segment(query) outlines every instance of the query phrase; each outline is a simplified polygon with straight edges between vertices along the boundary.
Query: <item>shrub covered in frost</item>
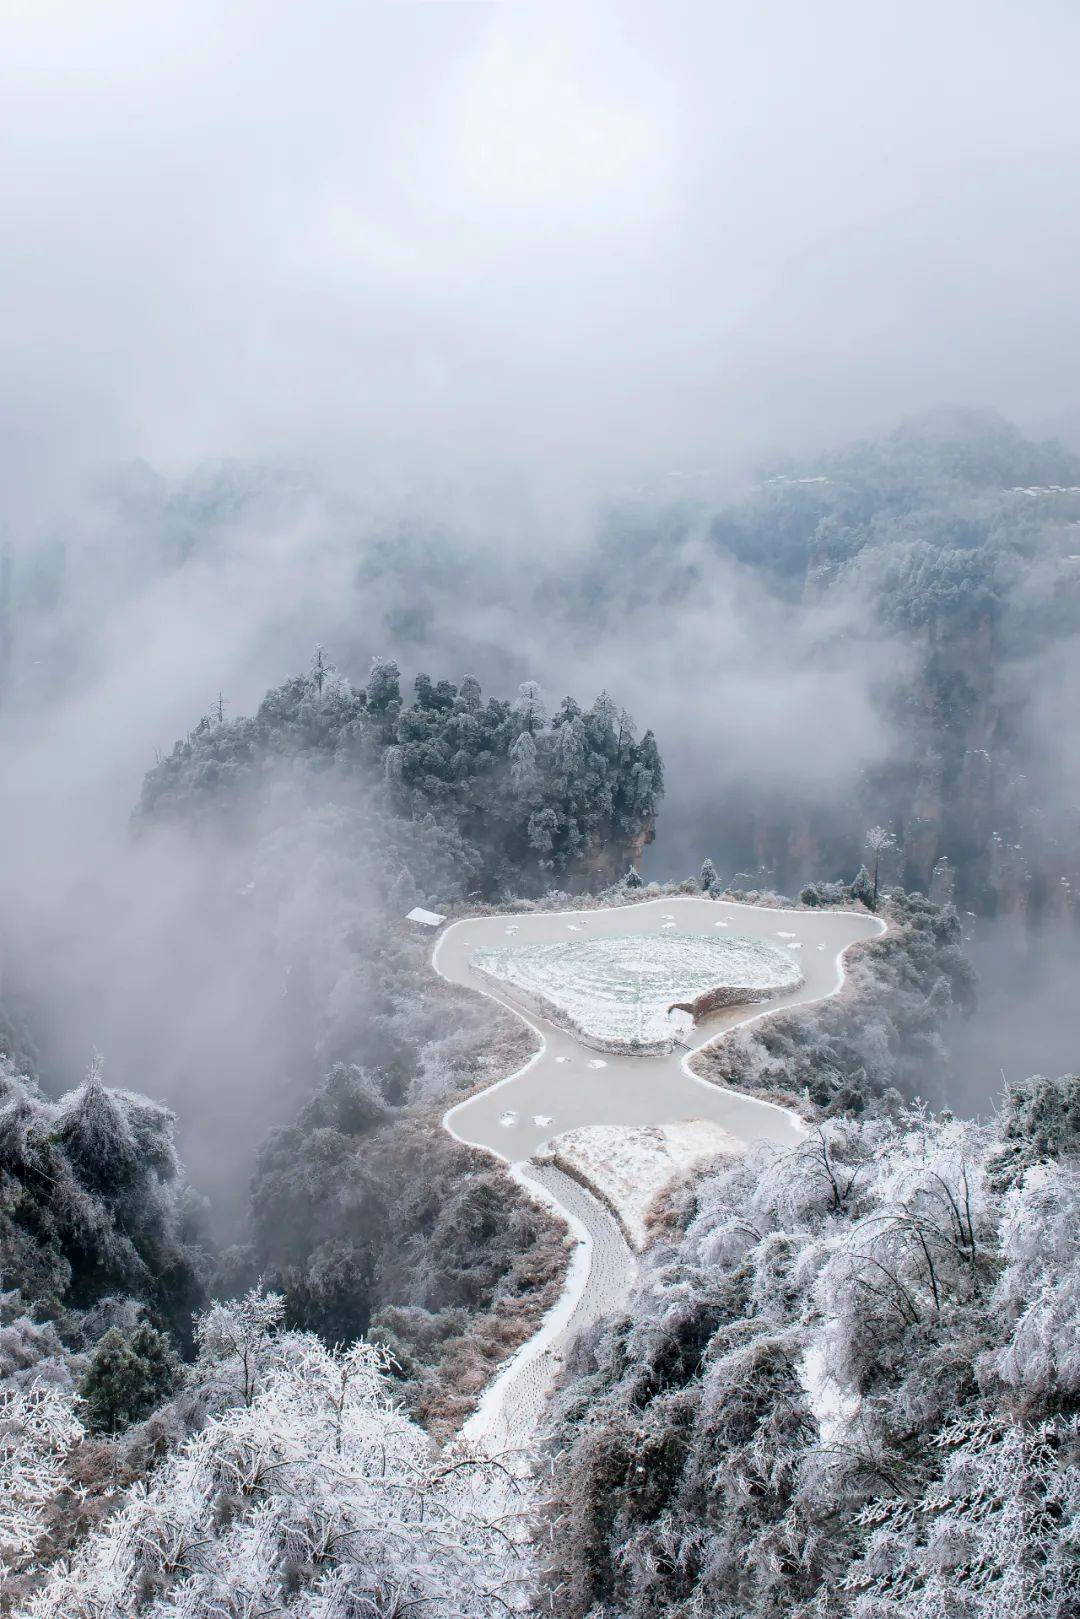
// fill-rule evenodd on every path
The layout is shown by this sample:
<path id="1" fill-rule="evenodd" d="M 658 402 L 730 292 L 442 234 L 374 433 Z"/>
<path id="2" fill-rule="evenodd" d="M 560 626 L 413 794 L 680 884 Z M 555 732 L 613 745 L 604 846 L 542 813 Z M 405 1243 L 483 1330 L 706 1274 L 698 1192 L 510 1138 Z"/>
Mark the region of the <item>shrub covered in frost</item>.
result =
<path id="1" fill-rule="evenodd" d="M 881 1116 L 825 1122 L 794 1149 L 761 1148 L 739 1163 L 724 1162 L 678 1200 L 679 1230 L 652 1258 L 628 1311 L 579 1351 L 561 1403 L 556 1441 L 565 1491 L 552 1542 L 558 1550 L 552 1581 L 567 1619 L 612 1612 L 633 1619 L 966 1619 L 1073 1619 L 1080 1601 L 1080 1140 L 1076 1128 L 1031 1135 L 1021 1181 L 1002 1188 L 1000 1130 L 914 1112 L 890 1122 Z M 1006 1129 L 1015 1147 L 1024 1108 L 1013 1108 Z M 1080 1079 L 1060 1083 L 1075 1096 Z"/>
<path id="2" fill-rule="evenodd" d="M 461 1454 L 443 1455 L 392 1400 L 385 1352 L 363 1342 L 334 1352 L 308 1334 L 280 1331 L 281 1300 L 254 1293 L 232 1305 L 214 1307 L 199 1323 L 199 1354 L 192 1376 L 204 1386 L 213 1411 L 203 1428 L 168 1456 L 69 1560 L 53 1566 L 20 1613 L 29 1619 L 197 1619 L 215 1615 L 293 1614 L 311 1619 L 421 1611 L 441 1619 L 493 1619 L 520 1606 L 528 1565 L 523 1546 L 529 1525 L 525 1496 L 511 1468 Z M 56 1489 L 65 1453 L 77 1442 L 82 1428 L 70 1401 L 52 1391 L 20 1395 L 18 1411 L 0 1409 L 0 1446 L 6 1431 L 20 1471 L 4 1470 L 5 1451 L 0 1448 L 0 1492 L 20 1545 L 37 1537 L 43 1504 Z"/>

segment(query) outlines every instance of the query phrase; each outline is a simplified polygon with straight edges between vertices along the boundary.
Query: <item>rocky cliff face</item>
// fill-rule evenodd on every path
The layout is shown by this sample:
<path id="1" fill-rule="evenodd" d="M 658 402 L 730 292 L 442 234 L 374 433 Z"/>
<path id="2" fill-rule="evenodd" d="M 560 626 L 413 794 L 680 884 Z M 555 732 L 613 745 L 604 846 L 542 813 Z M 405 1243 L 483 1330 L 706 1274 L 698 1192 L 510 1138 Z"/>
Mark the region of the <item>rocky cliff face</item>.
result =
<path id="1" fill-rule="evenodd" d="M 640 871 L 645 849 L 656 839 L 656 815 L 650 814 L 643 822 L 639 831 L 627 838 L 611 840 L 588 849 L 568 874 L 566 886 L 570 893 L 584 893 L 608 887 L 619 881 L 631 866 Z"/>
<path id="2" fill-rule="evenodd" d="M 750 805 L 724 819 L 743 878 L 788 892 L 824 875 L 851 878 L 866 827 L 880 823 L 894 832 L 898 846 L 882 860 L 881 882 L 955 899 L 957 905 L 981 915 L 1010 915 L 1022 920 L 1080 923 L 1080 809 L 1070 822 L 1048 809 L 1060 799 L 1051 761 L 1036 757 L 1030 745 L 1028 716 L 1007 671 L 1009 661 L 992 618 L 984 615 L 969 630 L 921 635 L 915 669 L 902 691 L 890 694 L 889 709 L 902 745 L 884 766 L 866 775 L 856 800 L 822 809 Z"/>

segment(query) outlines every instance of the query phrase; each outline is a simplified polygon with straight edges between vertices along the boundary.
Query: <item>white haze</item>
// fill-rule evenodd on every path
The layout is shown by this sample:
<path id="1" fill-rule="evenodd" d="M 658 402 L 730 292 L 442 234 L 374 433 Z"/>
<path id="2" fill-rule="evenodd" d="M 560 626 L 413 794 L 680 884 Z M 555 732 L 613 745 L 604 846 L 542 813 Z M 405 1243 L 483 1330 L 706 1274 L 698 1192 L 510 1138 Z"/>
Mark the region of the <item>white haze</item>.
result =
<path id="1" fill-rule="evenodd" d="M 1077 427 L 1074 380 L 1080 349 L 1074 303 L 1080 128 L 1072 110 L 1080 17 L 1068 4 L 869 7 L 846 3 L 607 6 L 270 4 L 37 4 L 7 6 L 0 30 L 0 181 L 5 221 L 5 285 L 0 327 L 8 498 L 31 507 L 80 467 L 139 454 L 171 471 L 205 457 L 329 451 L 407 467 L 512 464 L 546 481 L 720 466 L 766 445 L 787 449 L 856 435 L 941 400 L 997 407 L 1031 430 Z"/>
<path id="2" fill-rule="evenodd" d="M 1003 410 L 1029 432 L 1079 435 L 1075 298 L 1080 127 L 1072 111 L 1080 20 L 1072 7 L 789 5 L 272 5 L 9 5 L 0 24 L 0 191 L 6 236 L 0 311 L 0 514 L 17 559 L 62 539 L 68 552 L 65 601 L 19 641 L 0 727 L 0 946 L 31 986 L 50 1031 L 51 1083 L 67 1080 L 93 1041 L 104 1046 L 112 1080 L 167 1095 L 203 1134 L 203 1159 L 233 1151 L 216 1138 L 289 1087 L 275 1010 L 282 992 L 189 927 L 205 873 L 128 843 L 127 820 L 143 772 L 218 696 L 243 714 L 323 642 L 355 679 L 375 651 L 456 680 L 469 669 L 503 690 L 528 676 L 587 701 L 604 685 L 658 733 L 669 767 L 666 870 L 700 859 L 700 825 L 679 825 L 680 783 L 734 767 L 771 791 L 828 803 L 889 747 L 871 708 L 872 685 L 902 654 L 843 603 L 794 614 L 714 559 L 704 594 L 671 610 L 572 629 L 526 611 L 538 561 L 569 574 L 605 502 L 736 490 L 762 455 L 830 446 L 943 400 Z M 181 566 L 162 568 L 169 491 L 236 457 L 237 514 L 188 521 L 200 544 Z M 455 558 L 464 554 L 484 589 L 454 593 Z M 381 554 L 417 556 L 411 576 L 364 562 Z"/>

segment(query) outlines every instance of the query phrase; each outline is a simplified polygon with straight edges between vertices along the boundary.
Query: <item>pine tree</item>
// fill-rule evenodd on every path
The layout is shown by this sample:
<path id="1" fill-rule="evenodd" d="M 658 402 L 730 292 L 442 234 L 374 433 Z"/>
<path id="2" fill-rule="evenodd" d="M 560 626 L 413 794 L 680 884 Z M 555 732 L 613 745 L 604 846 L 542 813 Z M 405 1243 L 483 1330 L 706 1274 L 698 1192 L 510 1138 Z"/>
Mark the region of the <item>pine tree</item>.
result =
<path id="1" fill-rule="evenodd" d="M 702 890 L 705 894 L 712 894 L 718 891 L 720 886 L 717 871 L 711 858 L 706 857 L 702 865 L 700 873 L 700 882 Z"/>
<path id="2" fill-rule="evenodd" d="M 84 1184 L 96 1192 L 113 1191 L 131 1180 L 138 1168 L 137 1146 L 120 1095 L 104 1087 L 102 1058 L 95 1054 L 83 1084 L 62 1102 L 55 1128 L 56 1137 L 77 1168 Z"/>
<path id="3" fill-rule="evenodd" d="M 400 671 L 396 662 L 376 656 L 373 658 L 367 684 L 367 697 L 368 707 L 376 713 L 384 713 L 393 705 L 400 705 L 401 700 L 400 685 Z"/>
<path id="4" fill-rule="evenodd" d="M 512 781 L 519 790 L 529 787 L 535 778 L 537 767 L 537 749 L 531 733 L 527 730 L 523 730 L 509 752 Z"/>
<path id="5" fill-rule="evenodd" d="M 875 825 L 865 833 L 865 845 L 874 857 L 872 885 L 873 889 L 873 904 L 871 908 L 876 908 L 879 890 L 879 880 L 880 862 L 882 854 L 896 846 L 896 840 L 891 833 L 879 825 Z"/>
<path id="6" fill-rule="evenodd" d="M 115 1433 L 148 1415 L 172 1393 L 180 1379 L 180 1364 L 167 1338 L 148 1323 L 143 1322 L 128 1339 L 118 1328 L 111 1328 L 98 1342 L 80 1389 L 90 1426 L 100 1431 Z"/>
<path id="7" fill-rule="evenodd" d="M 536 681 L 528 681 L 519 685 L 519 694 L 515 706 L 515 710 L 521 718 L 525 732 L 533 734 L 543 729 L 547 721 L 547 712 L 541 688 Z"/>
<path id="8" fill-rule="evenodd" d="M 852 900 L 861 901 L 869 910 L 876 910 L 877 896 L 873 880 L 865 865 L 861 865 L 850 888 L 850 892 Z"/>
<path id="9" fill-rule="evenodd" d="M 475 676 L 467 675 L 462 680 L 459 693 L 459 701 L 466 710 L 471 713 L 478 712 L 482 706 L 482 689 L 480 683 Z"/>

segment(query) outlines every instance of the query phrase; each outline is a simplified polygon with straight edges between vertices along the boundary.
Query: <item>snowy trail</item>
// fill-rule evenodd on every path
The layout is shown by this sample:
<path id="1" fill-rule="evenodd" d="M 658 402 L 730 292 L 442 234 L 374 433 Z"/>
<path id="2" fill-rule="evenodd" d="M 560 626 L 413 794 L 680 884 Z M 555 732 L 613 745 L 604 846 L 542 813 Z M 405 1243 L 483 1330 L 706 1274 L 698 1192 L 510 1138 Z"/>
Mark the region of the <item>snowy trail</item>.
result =
<path id="1" fill-rule="evenodd" d="M 576 1243 L 564 1291 L 533 1336 L 505 1362 L 462 1432 L 465 1439 L 493 1447 L 528 1445 L 537 1436 L 545 1401 L 571 1336 L 620 1305 L 632 1281 L 636 1261 L 613 1215 L 583 1186 L 555 1166 L 531 1162 L 532 1155 L 551 1137 L 584 1125 L 666 1124 L 695 1117 L 713 1120 L 744 1143 L 763 1138 L 785 1143 L 796 1141 L 803 1128 L 794 1114 L 777 1105 L 715 1086 L 690 1072 L 689 1057 L 732 1029 L 797 1005 L 810 1005 L 837 992 L 844 982 L 843 954 L 853 944 L 885 932 L 881 919 L 853 912 L 785 911 L 701 898 L 665 898 L 636 905 L 578 912 L 536 912 L 463 919 L 444 928 L 433 950 L 432 965 L 446 980 L 483 994 L 516 1012 L 540 1039 L 539 1051 L 520 1069 L 448 1111 L 442 1123 L 455 1138 L 487 1150 L 506 1162 L 521 1185 L 565 1220 Z M 474 951 L 495 944 L 553 942 L 586 929 L 593 938 L 641 933 L 643 947 L 676 917 L 680 931 L 710 934 L 718 926 L 799 950 L 804 983 L 764 1005 L 727 1007 L 690 1029 L 687 1049 L 651 1056 L 606 1053 L 601 1061 L 571 1033 L 524 1006 L 471 966 Z"/>
<path id="2" fill-rule="evenodd" d="M 488 1388 L 480 1404 L 463 1428 L 462 1437 L 493 1450 L 526 1446 L 539 1431 L 547 1395 L 561 1367 L 564 1351 L 573 1335 L 617 1308 L 628 1294 L 637 1261 L 612 1214 L 586 1188 L 555 1166 L 530 1164 L 516 1168 L 515 1177 L 536 1198 L 553 1209 L 569 1226 L 578 1243 L 562 1297 L 548 1314 L 537 1333 L 506 1362 Z"/>

